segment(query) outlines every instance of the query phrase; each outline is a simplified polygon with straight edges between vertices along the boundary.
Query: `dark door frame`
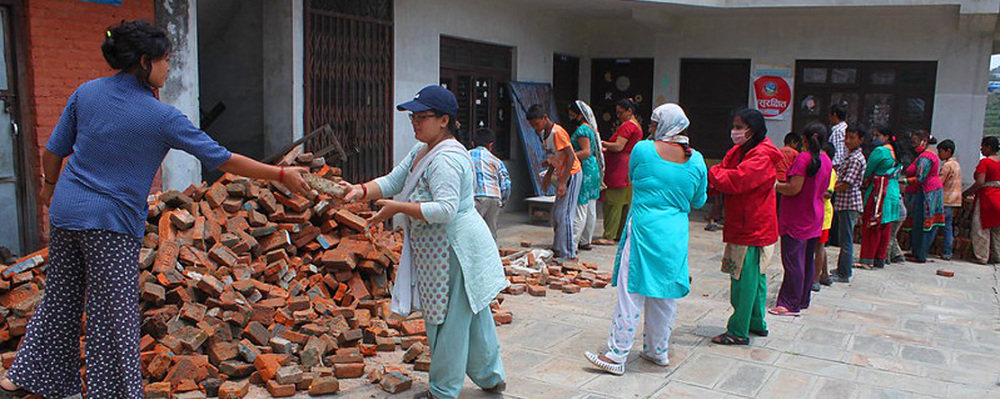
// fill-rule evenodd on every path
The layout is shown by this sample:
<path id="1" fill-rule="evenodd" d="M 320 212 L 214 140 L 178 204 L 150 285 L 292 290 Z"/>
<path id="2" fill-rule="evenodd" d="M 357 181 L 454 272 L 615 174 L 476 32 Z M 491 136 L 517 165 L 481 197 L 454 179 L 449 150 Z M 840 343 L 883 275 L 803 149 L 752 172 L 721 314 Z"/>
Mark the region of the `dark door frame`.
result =
<path id="1" fill-rule="evenodd" d="M 689 85 L 696 84 L 684 78 L 685 63 L 724 64 L 734 64 L 738 63 L 745 68 L 747 78 L 744 84 L 741 88 L 745 93 L 743 104 L 738 105 L 734 104 L 734 108 L 729 111 L 734 111 L 740 107 L 750 107 L 751 95 L 752 60 L 747 58 L 703 58 L 691 57 L 680 59 L 679 72 L 678 100 L 681 106 L 689 110 L 689 116 L 691 116 L 691 110 L 701 104 L 692 104 L 682 97 L 689 87 Z M 717 155 L 719 160 L 725 154 L 725 150 L 722 150 L 721 154 L 712 154 L 712 150 L 705 148 L 700 149 L 705 154 L 706 158 L 716 159 L 714 155 Z M 724 144 L 723 147 L 728 148 L 729 144 Z M 704 137 L 699 138 L 704 140 Z"/>
<path id="2" fill-rule="evenodd" d="M 29 83 L 27 60 L 28 39 L 26 29 L 25 0 L 0 0 L 0 7 L 6 7 L 9 12 L 9 20 L 5 32 L 7 39 L 6 54 L 8 61 L 8 76 L 14 80 L 8 91 L 12 92 L 13 103 L 9 110 L 12 119 L 18 128 L 15 136 L 16 172 L 18 176 L 18 198 L 20 206 L 21 245 L 25 254 L 41 248 L 43 240 L 38 196 L 41 171 L 39 161 L 39 149 L 37 143 L 35 121 L 31 112 L 30 99 L 34 96 Z"/>

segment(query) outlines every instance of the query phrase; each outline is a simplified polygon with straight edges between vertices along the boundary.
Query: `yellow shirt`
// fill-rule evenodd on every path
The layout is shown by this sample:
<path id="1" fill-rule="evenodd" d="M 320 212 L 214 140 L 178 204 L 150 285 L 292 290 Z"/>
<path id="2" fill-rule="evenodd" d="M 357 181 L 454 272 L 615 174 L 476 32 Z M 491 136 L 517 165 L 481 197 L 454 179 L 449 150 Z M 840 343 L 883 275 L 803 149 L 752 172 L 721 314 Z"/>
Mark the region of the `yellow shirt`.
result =
<path id="1" fill-rule="evenodd" d="M 832 227 L 833 209 L 832 203 L 830 198 L 824 198 L 824 216 L 822 228 L 824 230 L 828 230 Z M 831 175 L 829 189 L 830 193 L 834 191 L 837 179 L 837 175 L 835 170 L 831 168 Z"/>

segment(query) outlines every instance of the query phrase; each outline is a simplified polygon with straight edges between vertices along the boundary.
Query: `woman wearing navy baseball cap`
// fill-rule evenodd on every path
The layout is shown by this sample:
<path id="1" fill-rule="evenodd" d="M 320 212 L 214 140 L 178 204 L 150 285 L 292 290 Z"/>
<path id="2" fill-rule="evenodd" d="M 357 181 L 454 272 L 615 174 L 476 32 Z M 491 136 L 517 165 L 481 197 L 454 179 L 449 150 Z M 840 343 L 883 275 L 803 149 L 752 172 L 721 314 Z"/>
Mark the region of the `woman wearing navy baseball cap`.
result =
<path id="1" fill-rule="evenodd" d="M 474 175 L 470 157 L 465 147 L 456 140 L 458 104 L 453 94 L 442 86 L 427 86 L 410 101 L 397 106 L 398 110 L 408 112 L 418 142 L 401 163 L 387 175 L 370 182 L 351 186 L 346 198 L 352 201 L 375 201 L 382 208 L 368 223 L 379 223 L 392 217 L 394 225 L 404 230 L 404 248 L 392 295 L 392 311 L 406 316 L 413 310 L 422 310 L 433 360 L 430 371 L 430 391 L 419 394 L 415 398 L 458 398 L 466 374 L 480 387 L 487 391 L 500 392 L 506 387 L 498 339 L 489 304 L 507 285 L 497 247 L 490 231 L 474 206 Z"/>

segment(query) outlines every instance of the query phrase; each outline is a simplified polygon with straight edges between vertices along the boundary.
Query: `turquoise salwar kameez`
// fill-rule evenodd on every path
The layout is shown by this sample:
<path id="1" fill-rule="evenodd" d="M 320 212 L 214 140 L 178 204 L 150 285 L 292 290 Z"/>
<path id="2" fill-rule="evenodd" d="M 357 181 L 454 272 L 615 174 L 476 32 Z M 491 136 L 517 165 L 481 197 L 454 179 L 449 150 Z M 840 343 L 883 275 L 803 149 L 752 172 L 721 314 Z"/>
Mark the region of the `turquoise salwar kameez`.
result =
<path id="1" fill-rule="evenodd" d="M 409 197 L 397 200 L 420 203 L 423 220 L 408 218 L 407 232 L 412 250 L 411 259 L 419 293 L 419 307 L 423 312 L 433 361 L 430 372 L 430 392 L 437 398 L 458 398 L 466 374 L 480 387 L 488 390 L 506 379 L 500 356 L 499 341 L 488 305 L 507 284 L 495 242 L 486 224 L 476 211 L 474 201 L 474 174 L 467 154 L 443 151 L 430 161 Z M 401 192 L 413 166 L 414 157 L 427 145 L 421 143 L 415 146 L 399 165 L 388 175 L 375 180 L 385 198 Z"/>

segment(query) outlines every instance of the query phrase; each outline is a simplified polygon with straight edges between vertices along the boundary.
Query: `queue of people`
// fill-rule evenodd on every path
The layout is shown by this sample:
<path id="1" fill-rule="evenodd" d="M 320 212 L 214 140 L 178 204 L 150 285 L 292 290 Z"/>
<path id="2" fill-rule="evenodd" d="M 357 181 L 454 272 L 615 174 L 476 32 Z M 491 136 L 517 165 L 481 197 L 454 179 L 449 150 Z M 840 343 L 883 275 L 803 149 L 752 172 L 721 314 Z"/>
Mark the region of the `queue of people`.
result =
<path id="1" fill-rule="evenodd" d="M 730 302 L 733 308 L 724 332 L 711 340 L 720 345 L 749 345 L 751 336 L 768 336 L 766 315 L 797 316 L 810 307 L 811 292 L 830 284 L 823 245 L 835 225 L 841 249 L 833 281 L 850 282 L 854 267 L 879 268 L 901 259 L 894 240 L 899 228 L 911 230 L 911 262 L 923 263 L 938 228 L 945 226 L 945 258 L 950 258 L 954 216 L 964 197 L 974 197 L 973 244 L 977 263 L 1000 262 L 1000 143 L 995 136 L 983 139 L 974 184 L 963 192 L 954 143 L 946 140 L 931 149 L 932 137 L 926 130 L 897 138 L 885 125 L 870 131 L 875 148 L 866 159 L 861 148 L 869 130 L 848 123 L 843 108 L 833 107 L 830 128 L 817 123 L 787 137 L 781 150 L 768 138 L 764 115 L 750 108 L 736 112 L 731 121 L 732 146 L 719 164 L 709 168 L 686 134 L 691 122 L 677 103 L 656 107 L 647 126 L 653 140 L 645 140 L 634 102 L 622 99 L 615 107 L 620 124 L 609 140 L 602 140 L 592 109 L 581 100 L 568 107 L 573 134 L 552 121 L 543 106 L 531 106 L 526 117 L 546 149 L 544 186 L 556 187 L 553 251 L 566 261 L 595 245 L 618 245 L 613 282 L 618 290 L 605 353 L 585 353 L 586 359 L 601 370 L 621 376 L 643 318 L 644 342 L 640 357 L 658 366 L 669 366 L 670 337 L 680 298 L 689 295 L 689 213 L 704 206 L 710 189 L 720 196 L 724 214 L 722 271 L 730 276 Z M 145 193 L 169 148 L 182 149 L 197 156 L 207 168 L 283 183 L 296 192 L 307 192 L 306 169 L 266 165 L 227 150 L 194 126 L 180 111 L 157 100 L 156 91 L 166 83 L 171 45 L 166 32 L 145 22 L 125 21 L 108 30 L 101 51 L 115 75 L 85 83 L 73 94 L 43 153 L 43 203 L 50 206 L 52 237 L 46 289 L 8 374 L 0 380 L 0 390 L 13 393 L 22 388 L 47 397 L 66 397 L 81 393 L 80 330 L 85 315 L 88 398 L 143 397 L 140 371 L 137 255 L 145 224 Z M 432 360 L 428 389 L 416 398 L 458 398 L 466 375 L 483 391 L 502 392 L 507 381 L 489 303 L 508 285 L 495 240 L 498 214 L 511 195 L 510 173 L 492 152 L 496 139 L 488 129 L 474 133 L 471 151 L 455 139 L 459 104 L 449 90 L 432 84 L 396 109 L 407 112 L 418 143 L 389 174 L 363 184 L 344 184 L 346 201 L 375 201 L 379 210 L 368 223 L 391 222 L 403 232 L 403 248 L 392 292 L 392 311 L 405 316 L 420 309 L 425 322 Z M 774 307 L 768 309 L 766 272 L 779 242 L 784 276 Z M 854 224 L 861 222 L 861 259 L 853 261 Z M 603 198 L 604 232 L 594 240 L 599 198 Z M 131 165 L 127 174 L 112 165 Z"/>

